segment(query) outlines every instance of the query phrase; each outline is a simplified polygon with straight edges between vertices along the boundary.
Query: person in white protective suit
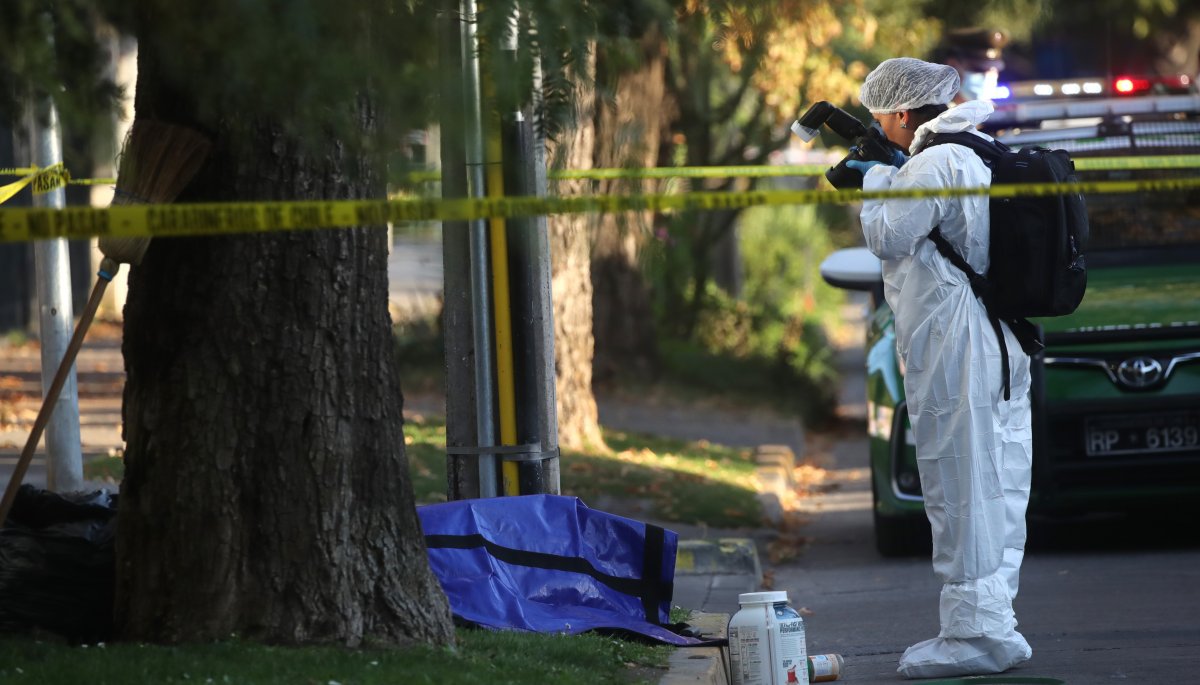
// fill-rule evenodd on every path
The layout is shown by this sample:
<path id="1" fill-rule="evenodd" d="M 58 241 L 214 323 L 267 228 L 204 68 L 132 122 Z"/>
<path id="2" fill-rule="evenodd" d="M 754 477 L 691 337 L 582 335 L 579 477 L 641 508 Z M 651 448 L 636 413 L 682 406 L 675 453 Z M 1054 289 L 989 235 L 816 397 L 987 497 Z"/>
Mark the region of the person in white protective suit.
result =
<path id="1" fill-rule="evenodd" d="M 906 368 L 904 382 L 926 511 L 933 533 L 933 569 L 942 582 L 939 635 L 909 647 L 900 660 L 899 673 L 911 678 L 1000 673 L 1030 658 L 1033 651 L 1017 629 L 1013 608 L 1026 535 L 1025 516 L 1031 483 L 1032 445 L 1029 358 L 1007 324 L 1001 324 L 1009 356 L 1011 400 L 1003 399 L 999 340 L 982 303 L 973 292 L 966 275 L 941 255 L 927 235 L 936 227 L 978 273 L 987 273 L 990 226 L 988 196 L 866 200 L 860 214 L 867 247 L 881 259 L 886 299 L 894 312 L 897 350 Z M 899 159 L 900 167 L 874 162 L 852 162 L 864 175 L 864 190 L 990 186 L 991 172 L 972 150 L 953 143 L 921 148 L 931 133 L 968 131 L 983 137 L 975 128 L 994 111 L 990 102 L 970 101 L 947 110 L 946 106 L 960 89 L 956 69 L 911 58 L 896 58 L 883 62 L 867 76 L 860 92 L 861 102 L 880 123 L 887 137 L 913 156 Z"/>

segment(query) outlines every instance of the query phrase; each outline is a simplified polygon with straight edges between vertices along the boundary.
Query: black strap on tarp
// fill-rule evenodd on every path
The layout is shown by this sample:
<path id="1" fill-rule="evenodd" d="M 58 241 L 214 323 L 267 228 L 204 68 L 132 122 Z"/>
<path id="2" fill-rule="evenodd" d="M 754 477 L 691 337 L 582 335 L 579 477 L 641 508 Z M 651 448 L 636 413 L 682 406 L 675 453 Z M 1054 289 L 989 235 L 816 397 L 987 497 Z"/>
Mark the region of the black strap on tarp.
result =
<path id="1" fill-rule="evenodd" d="M 658 618 L 658 608 L 662 601 L 666 598 L 661 591 L 662 587 L 663 558 L 665 542 L 665 532 L 663 528 L 647 523 L 644 539 L 643 566 L 642 572 L 643 590 L 639 593 L 645 614 L 645 621 L 656 624 L 661 624 Z"/>
<path id="2" fill-rule="evenodd" d="M 658 615 L 658 605 L 673 594 L 673 582 L 662 580 L 662 560 L 665 544 L 665 532 L 662 527 L 646 524 L 642 578 L 632 578 L 614 576 L 600 571 L 584 558 L 523 550 L 500 545 L 488 540 L 482 534 L 458 535 L 425 535 L 426 547 L 433 549 L 467 549 L 484 548 L 493 557 L 508 564 L 588 575 L 594 579 L 621 593 L 640 599 L 645 613 L 645 621 L 657 625 L 662 625 Z"/>

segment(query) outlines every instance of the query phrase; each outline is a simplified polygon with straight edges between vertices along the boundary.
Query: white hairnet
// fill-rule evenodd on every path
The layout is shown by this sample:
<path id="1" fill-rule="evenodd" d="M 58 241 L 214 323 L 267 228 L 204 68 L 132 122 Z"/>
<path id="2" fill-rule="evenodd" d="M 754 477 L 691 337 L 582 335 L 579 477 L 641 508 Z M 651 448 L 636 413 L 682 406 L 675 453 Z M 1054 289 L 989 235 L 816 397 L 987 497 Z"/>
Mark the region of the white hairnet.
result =
<path id="1" fill-rule="evenodd" d="M 915 58 L 901 57 L 885 60 L 868 74 L 860 90 L 860 102 L 873 114 L 883 114 L 915 109 L 924 105 L 949 103 L 960 89 L 960 77 L 956 69 L 950 66 L 926 62 Z"/>

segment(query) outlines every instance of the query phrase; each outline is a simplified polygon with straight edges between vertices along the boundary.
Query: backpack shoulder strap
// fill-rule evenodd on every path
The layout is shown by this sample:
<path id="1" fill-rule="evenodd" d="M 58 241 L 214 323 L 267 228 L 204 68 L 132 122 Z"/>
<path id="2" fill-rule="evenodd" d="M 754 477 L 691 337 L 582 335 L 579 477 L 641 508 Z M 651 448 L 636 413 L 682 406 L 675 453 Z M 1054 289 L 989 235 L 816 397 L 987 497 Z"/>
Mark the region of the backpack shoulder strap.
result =
<path id="1" fill-rule="evenodd" d="M 984 276 L 975 271 L 965 259 L 954 248 L 940 232 L 940 226 L 936 226 L 927 237 L 934 243 L 939 253 L 967 276 L 971 287 L 975 294 L 987 301 L 990 285 Z"/>
<path id="2" fill-rule="evenodd" d="M 939 253 L 967 275 L 972 290 L 983 302 L 998 342 L 1001 360 L 1001 373 L 1003 396 L 1006 401 L 1010 400 L 1011 392 L 1010 370 L 1006 340 L 998 317 L 990 310 L 988 294 L 991 288 L 989 282 L 974 270 L 940 233 L 940 227 L 935 227 L 928 236 L 933 241 Z M 1010 327 L 1014 326 L 1016 321 L 1022 321 L 1026 327 L 1031 326 L 1026 320 L 1011 320 Z M 1018 336 L 1023 348 L 1027 349 L 1025 338 Z"/>
<path id="3" fill-rule="evenodd" d="M 948 133 L 934 133 L 929 135 L 923 143 L 920 152 L 935 145 L 946 144 L 957 144 L 969 148 L 978 155 L 989 169 L 993 169 L 996 162 L 1002 154 L 1009 151 L 1009 147 L 998 141 L 985 139 L 969 131 Z"/>

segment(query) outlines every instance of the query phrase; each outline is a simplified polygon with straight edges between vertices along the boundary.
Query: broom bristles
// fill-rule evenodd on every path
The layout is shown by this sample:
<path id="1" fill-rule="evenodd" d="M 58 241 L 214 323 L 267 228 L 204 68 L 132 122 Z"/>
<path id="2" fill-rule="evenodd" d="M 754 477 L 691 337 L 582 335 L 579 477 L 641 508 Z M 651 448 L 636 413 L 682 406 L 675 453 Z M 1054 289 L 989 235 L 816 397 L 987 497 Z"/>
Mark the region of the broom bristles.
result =
<path id="1" fill-rule="evenodd" d="M 199 171 L 208 155 L 211 145 L 207 138 L 193 129 L 148 119 L 136 119 L 128 133 L 118 160 L 118 174 L 113 205 L 152 204 L 171 202 L 178 196 Z M 118 262 L 140 264 L 149 245 L 149 238 L 104 237 L 99 239 L 99 249 L 108 257 Z"/>
<path id="2" fill-rule="evenodd" d="M 207 138 L 193 129 L 152 120 L 138 119 L 133 123 L 118 159 L 117 194 L 114 203 L 128 204 L 169 202 L 175 199 L 197 173 L 208 155 L 211 145 Z"/>

